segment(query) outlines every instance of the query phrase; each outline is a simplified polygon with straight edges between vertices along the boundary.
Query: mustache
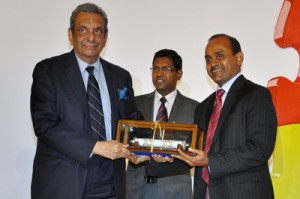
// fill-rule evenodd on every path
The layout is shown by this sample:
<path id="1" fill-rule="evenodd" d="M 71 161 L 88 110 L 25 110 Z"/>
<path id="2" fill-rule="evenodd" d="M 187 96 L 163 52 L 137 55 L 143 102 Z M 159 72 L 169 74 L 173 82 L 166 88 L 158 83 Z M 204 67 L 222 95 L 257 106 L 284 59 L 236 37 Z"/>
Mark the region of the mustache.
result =
<path id="1" fill-rule="evenodd" d="M 211 70 L 215 70 L 218 69 L 223 68 L 223 65 L 221 64 L 215 64 L 211 66 Z"/>

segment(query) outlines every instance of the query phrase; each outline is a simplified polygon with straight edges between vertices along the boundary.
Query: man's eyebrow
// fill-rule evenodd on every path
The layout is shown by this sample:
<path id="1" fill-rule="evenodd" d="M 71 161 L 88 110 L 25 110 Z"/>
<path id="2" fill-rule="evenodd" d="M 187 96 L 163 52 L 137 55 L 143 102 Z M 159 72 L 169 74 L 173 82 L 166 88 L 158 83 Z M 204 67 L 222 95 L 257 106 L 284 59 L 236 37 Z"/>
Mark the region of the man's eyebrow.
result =
<path id="1" fill-rule="evenodd" d="M 83 24 L 82 24 L 77 27 L 79 28 L 87 28 L 87 26 Z"/>
<path id="2" fill-rule="evenodd" d="M 218 50 L 220 51 L 217 51 L 213 54 L 223 54 L 225 52 L 222 50 Z"/>

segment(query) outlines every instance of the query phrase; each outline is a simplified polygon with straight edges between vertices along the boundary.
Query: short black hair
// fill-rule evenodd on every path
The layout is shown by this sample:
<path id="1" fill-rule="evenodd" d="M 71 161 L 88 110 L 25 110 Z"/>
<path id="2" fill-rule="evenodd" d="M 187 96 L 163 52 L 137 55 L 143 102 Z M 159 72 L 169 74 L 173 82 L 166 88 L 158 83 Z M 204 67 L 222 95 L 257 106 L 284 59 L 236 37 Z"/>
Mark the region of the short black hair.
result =
<path id="1" fill-rule="evenodd" d="M 222 34 L 216 34 L 210 37 L 208 41 L 209 42 L 214 39 L 218 37 L 225 37 L 229 39 L 231 45 L 231 49 L 234 55 L 238 53 L 238 52 L 242 52 L 241 47 L 239 41 L 235 38 L 226 34 L 220 33 Z"/>
<path id="2" fill-rule="evenodd" d="M 158 51 L 157 51 L 154 56 L 152 64 L 153 64 L 156 58 L 165 57 L 166 57 L 170 58 L 173 62 L 174 66 L 176 69 L 176 71 L 181 70 L 182 70 L 182 59 L 180 55 L 175 51 L 170 49 L 163 49 Z"/>

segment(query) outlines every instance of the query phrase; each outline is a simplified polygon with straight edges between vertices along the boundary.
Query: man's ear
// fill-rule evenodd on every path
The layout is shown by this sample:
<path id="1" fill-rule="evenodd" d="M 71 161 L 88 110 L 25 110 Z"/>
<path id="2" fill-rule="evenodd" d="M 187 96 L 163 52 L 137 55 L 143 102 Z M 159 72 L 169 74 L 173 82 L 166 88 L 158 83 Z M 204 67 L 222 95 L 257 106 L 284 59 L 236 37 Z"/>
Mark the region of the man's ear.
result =
<path id="1" fill-rule="evenodd" d="M 183 72 L 182 70 L 179 70 L 175 73 L 177 73 L 177 81 L 179 81 L 181 79 Z"/>
<path id="2" fill-rule="evenodd" d="M 105 38 L 104 46 L 102 47 L 105 47 L 107 42 L 108 34 L 109 33 L 106 33 Z"/>
<path id="3" fill-rule="evenodd" d="M 241 66 L 243 62 L 244 58 L 244 56 L 242 52 L 241 51 L 237 53 L 236 53 L 235 57 L 237 64 L 237 65 Z"/>
<path id="4" fill-rule="evenodd" d="M 68 30 L 68 36 L 70 44 L 73 46 L 73 34 L 70 28 Z"/>

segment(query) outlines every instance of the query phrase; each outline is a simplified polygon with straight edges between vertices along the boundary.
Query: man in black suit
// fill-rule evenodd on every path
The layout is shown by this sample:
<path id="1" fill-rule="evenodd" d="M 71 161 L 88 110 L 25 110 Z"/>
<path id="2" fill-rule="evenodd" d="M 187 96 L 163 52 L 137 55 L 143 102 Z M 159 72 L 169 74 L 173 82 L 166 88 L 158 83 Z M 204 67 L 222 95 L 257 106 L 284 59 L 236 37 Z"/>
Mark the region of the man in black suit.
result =
<path id="1" fill-rule="evenodd" d="M 106 43 L 108 30 L 107 26 L 108 20 L 105 12 L 95 4 L 88 3 L 79 5 L 72 13 L 68 33 L 70 42 L 74 48 L 71 52 L 44 60 L 37 64 L 33 73 L 33 81 L 31 93 L 31 111 L 34 130 L 38 139 L 36 153 L 34 160 L 31 192 L 33 199 L 72 199 L 125 198 L 125 157 L 134 161 L 135 158 L 127 148 L 128 146 L 115 141 L 117 123 L 119 119 L 139 119 L 140 115 L 136 108 L 131 77 L 127 71 L 102 59 L 99 55 Z M 88 66 L 92 66 L 94 78 L 98 81 L 93 85 L 100 88 L 100 97 L 104 116 L 104 120 L 101 124 L 105 130 L 96 133 L 103 136 L 102 140 L 94 138 L 94 129 L 91 125 L 92 116 L 90 108 L 92 103 L 88 102 L 87 89 L 90 85 Z M 99 122 L 99 118 L 93 118 L 95 122 Z"/>
<path id="2" fill-rule="evenodd" d="M 276 114 L 269 91 L 264 87 L 258 85 L 246 79 L 240 72 L 244 56 L 239 43 L 235 38 L 224 34 L 219 34 L 211 37 L 206 47 L 205 54 L 206 66 L 208 75 L 218 84 L 217 90 L 222 89 L 225 91 L 221 99 L 223 106 L 216 127 L 209 151 L 198 149 L 190 149 L 196 156 L 188 156 L 181 152 L 181 156 L 173 156 L 182 160 L 196 168 L 194 180 L 194 198 L 201 199 L 207 198 L 214 199 L 270 199 L 274 198 L 273 189 L 268 166 L 268 160 L 272 153 L 276 139 L 277 125 Z M 216 91 L 206 99 L 196 108 L 195 115 L 195 122 L 209 133 L 209 122 L 215 105 L 216 97 Z M 205 167 L 209 174 L 206 182 L 205 179 Z M 210 136 L 206 135 L 207 141 Z M 205 144 L 209 143 L 205 140 Z"/>

